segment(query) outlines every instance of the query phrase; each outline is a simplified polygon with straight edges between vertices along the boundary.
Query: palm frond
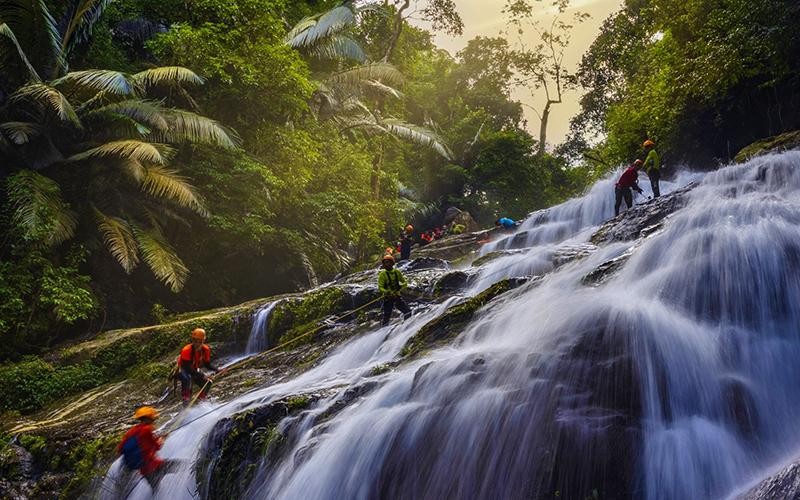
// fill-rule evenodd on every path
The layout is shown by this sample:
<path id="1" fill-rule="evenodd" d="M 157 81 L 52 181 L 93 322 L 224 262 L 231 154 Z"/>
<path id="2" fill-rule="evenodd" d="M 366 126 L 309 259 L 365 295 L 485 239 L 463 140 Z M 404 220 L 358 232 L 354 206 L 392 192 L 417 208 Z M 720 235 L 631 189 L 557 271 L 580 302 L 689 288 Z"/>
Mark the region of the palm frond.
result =
<path id="1" fill-rule="evenodd" d="M 333 35 L 322 42 L 311 47 L 309 52 L 312 56 L 322 60 L 353 60 L 362 63 L 367 60 L 366 54 L 358 43 L 350 37 L 343 35 Z"/>
<path id="2" fill-rule="evenodd" d="M 60 189 L 57 183 L 51 179 L 28 169 L 17 172 L 8 179 L 8 195 L 12 211 L 12 223 L 22 230 L 24 238 L 35 243 L 42 243 L 48 246 L 60 243 L 72 237 L 77 224 L 75 217 L 68 205 L 62 198 Z"/>
<path id="3" fill-rule="evenodd" d="M 55 86 L 70 85 L 82 90 L 87 89 L 97 92 L 104 92 L 108 94 L 123 95 L 131 95 L 135 93 L 135 86 L 129 81 L 128 76 L 121 72 L 110 70 L 82 70 L 68 73 L 62 77 L 53 81 L 51 85 Z"/>
<path id="4" fill-rule="evenodd" d="M 136 99 L 112 103 L 93 110 L 87 113 L 86 117 L 102 116 L 106 114 L 115 115 L 124 115 L 138 122 L 146 125 L 150 128 L 158 130 L 168 130 L 169 124 L 164 115 L 164 109 L 158 101 L 140 100 Z"/>
<path id="5" fill-rule="evenodd" d="M 38 105 L 55 112 L 61 120 L 73 122 L 80 127 L 80 121 L 72 106 L 66 97 L 57 89 L 44 83 L 39 82 L 35 82 L 22 87 L 12 94 L 11 99 L 15 101 L 28 100 Z"/>
<path id="6" fill-rule="evenodd" d="M 354 25 L 356 21 L 356 17 L 355 13 L 350 5 L 341 5 L 319 15 L 301 20 L 289 33 L 286 38 L 289 45 L 294 48 L 310 48 L 322 40 L 330 36 L 340 32 Z"/>
<path id="7" fill-rule="evenodd" d="M 174 151 L 173 149 L 163 144 L 156 144 L 135 140 L 121 140 L 119 141 L 112 141 L 69 157 L 68 161 L 79 161 L 94 158 L 115 157 L 123 159 L 133 159 L 140 162 L 145 163 L 165 164 Z"/>
<path id="8" fill-rule="evenodd" d="M 158 166 L 147 167 L 141 186 L 144 191 L 155 197 L 168 199 L 173 201 L 179 205 L 189 208 L 201 215 L 206 216 L 207 212 L 195 191 L 194 187 L 190 184 L 186 178 L 178 175 L 177 171 Z"/>
<path id="9" fill-rule="evenodd" d="M 403 76 L 401 72 L 391 64 L 379 62 L 361 65 L 342 71 L 330 75 L 326 80 L 327 85 L 349 85 L 354 86 L 363 85 L 365 82 L 376 81 L 384 83 L 388 85 L 400 85 L 403 81 Z"/>
<path id="10" fill-rule="evenodd" d="M 91 33 L 93 25 L 98 21 L 106 7 L 111 3 L 111 0 L 75 0 L 73 7 L 74 7 L 68 20 L 61 42 L 61 51 L 65 56 L 71 52 L 73 47 L 77 44 L 85 41 Z"/>
<path id="11" fill-rule="evenodd" d="M 31 64 L 10 27 L 5 23 L 0 23 L 0 35 L 1 35 L 9 39 L 14 46 L 18 54 L 20 59 L 26 67 L 28 71 L 31 80 L 36 81 L 40 81 L 41 79 L 35 69 Z"/>
<path id="12" fill-rule="evenodd" d="M 442 139 L 434 132 L 427 128 L 394 119 L 385 119 L 382 123 L 387 130 L 394 135 L 405 140 L 430 148 L 446 159 L 452 159 L 452 153 Z"/>
<path id="13" fill-rule="evenodd" d="M 237 149 L 241 141 L 234 131 L 225 127 L 215 120 L 187 111 L 176 109 L 168 109 L 163 112 L 164 117 L 168 124 L 166 128 L 157 132 L 154 136 L 156 140 L 167 142 L 186 142 L 206 144 L 218 146 L 228 149 Z"/>
<path id="14" fill-rule="evenodd" d="M 2 0 L 0 4 L 0 22 L 6 24 L 15 35 L 19 46 L 24 47 L 28 60 L 33 62 L 40 70 L 52 70 L 63 66 L 64 58 L 60 44 L 61 36 L 56 22 L 50 13 L 46 0 Z M 37 75 L 35 81 L 40 80 Z"/>
<path id="15" fill-rule="evenodd" d="M 97 220 L 99 230 L 103 237 L 104 243 L 112 255 L 123 268 L 126 273 L 130 273 L 139 263 L 139 255 L 137 245 L 137 241 L 133 234 L 133 230 L 129 224 L 121 218 L 109 216 L 104 214 L 96 208 L 93 209 Z"/>
<path id="16" fill-rule="evenodd" d="M 200 85 L 204 83 L 204 79 L 192 71 L 184 67 L 176 66 L 164 66 L 149 69 L 136 73 L 131 77 L 135 82 L 147 88 L 163 84 L 169 84 L 176 85 L 185 84 Z"/>
<path id="17" fill-rule="evenodd" d="M 381 94 L 388 95 L 392 96 L 398 99 L 402 97 L 402 93 L 396 89 L 388 85 L 384 84 L 379 81 L 373 80 L 369 80 L 364 82 L 364 84 L 366 87 L 374 90 Z"/>
<path id="18" fill-rule="evenodd" d="M 17 145 L 21 145 L 27 143 L 33 135 L 37 135 L 40 131 L 39 124 L 27 122 L 6 122 L 1 124 L 0 125 L 0 131 Z"/>
<path id="19" fill-rule="evenodd" d="M 119 166 L 130 175 L 135 182 L 139 183 L 143 182 L 147 174 L 147 169 L 138 160 L 127 158 L 120 161 Z"/>
<path id="20" fill-rule="evenodd" d="M 169 286 L 172 291 L 176 293 L 182 289 L 189 274 L 188 268 L 184 264 L 162 234 L 156 229 L 147 230 L 135 227 L 133 229 L 142 257 L 157 278 Z"/>

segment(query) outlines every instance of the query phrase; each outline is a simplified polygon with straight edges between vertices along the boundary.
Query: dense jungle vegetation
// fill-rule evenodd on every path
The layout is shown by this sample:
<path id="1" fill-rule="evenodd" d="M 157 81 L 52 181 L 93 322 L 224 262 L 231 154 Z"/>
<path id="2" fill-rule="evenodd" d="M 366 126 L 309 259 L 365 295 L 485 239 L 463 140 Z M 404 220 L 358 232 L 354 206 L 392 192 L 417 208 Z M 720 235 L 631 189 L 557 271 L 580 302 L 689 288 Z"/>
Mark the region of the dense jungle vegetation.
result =
<path id="1" fill-rule="evenodd" d="M 563 51 L 584 18 L 556 0 L 559 22 L 538 24 L 532 0 L 507 0 L 504 10 L 510 28 L 503 34 L 474 38 L 458 54 L 450 54 L 433 44 L 434 31 L 456 36 L 464 30 L 456 0 L 323 1 L 319 0 L 0 0 L 0 342 L 0 362 L 43 352 L 51 345 L 104 329 L 161 320 L 170 313 L 219 306 L 308 287 L 374 259 L 408 221 L 425 228 L 437 225 L 448 206 L 466 210 L 484 226 L 503 214 L 517 218 L 577 194 L 598 177 L 639 155 L 644 137 L 655 139 L 669 171 L 680 163 L 710 169 L 754 140 L 800 127 L 800 4 L 792 0 L 628 0 L 607 20 L 577 69 L 563 66 Z M 584 92 L 570 138 L 561 145 L 544 144 L 549 107 Z M 539 97 L 541 121 L 528 123 L 512 92 L 522 85 Z M 540 42 L 526 47 L 515 41 L 517 30 L 538 32 Z M 411 10 L 431 31 L 412 25 Z"/>

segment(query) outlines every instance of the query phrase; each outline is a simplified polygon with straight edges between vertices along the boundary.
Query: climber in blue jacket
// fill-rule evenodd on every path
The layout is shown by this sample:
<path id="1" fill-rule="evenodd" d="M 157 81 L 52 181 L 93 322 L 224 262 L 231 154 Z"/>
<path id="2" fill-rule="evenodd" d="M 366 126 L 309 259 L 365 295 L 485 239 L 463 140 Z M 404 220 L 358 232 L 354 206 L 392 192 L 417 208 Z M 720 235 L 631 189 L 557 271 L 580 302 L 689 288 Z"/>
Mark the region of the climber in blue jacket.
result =
<path id="1" fill-rule="evenodd" d="M 518 222 L 506 217 L 502 217 L 495 221 L 495 226 L 502 227 L 506 230 L 510 230 L 514 229 L 519 226 L 520 222 Z"/>

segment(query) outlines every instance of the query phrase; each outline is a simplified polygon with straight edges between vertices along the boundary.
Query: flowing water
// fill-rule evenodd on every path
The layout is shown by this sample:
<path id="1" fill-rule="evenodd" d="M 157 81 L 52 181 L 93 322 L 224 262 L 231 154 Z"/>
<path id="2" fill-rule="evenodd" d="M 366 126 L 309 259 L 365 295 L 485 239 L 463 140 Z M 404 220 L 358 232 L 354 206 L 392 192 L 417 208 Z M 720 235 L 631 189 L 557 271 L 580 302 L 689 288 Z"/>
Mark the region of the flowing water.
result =
<path id="1" fill-rule="evenodd" d="M 583 197 L 531 216 L 517 231 L 491 248 L 520 250 L 483 265 L 470 295 L 503 277 L 547 273 L 543 280 L 533 281 L 491 302 L 455 341 L 378 377 L 377 387 L 321 425 L 315 419 L 339 397 L 324 398 L 285 428 L 293 444 L 278 463 L 260 465 L 243 496 L 256 499 L 487 498 L 636 498 L 659 499 L 723 498 L 800 449 L 800 361 L 800 152 L 765 157 L 704 175 L 685 175 L 662 187 L 663 193 L 699 178 L 701 184 L 689 193 L 688 205 L 671 216 L 660 231 L 638 242 L 615 243 L 596 248 L 589 256 L 554 269 L 551 256 L 558 246 L 586 243 L 596 227 L 613 213 L 613 182 L 603 179 Z M 344 344 L 313 369 L 286 383 L 253 391 L 170 435 L 163 456 L 194 459 L 217 421 L 242 409 L 293 394 L 362 383 L 371 366 L 395 359 L 406 340 L 460 297 L 419 312 L 410 320 L 373 331 Z M 155 495 L 159 498 L 192 498 L 197 489 L 191 468 L 165 478 Z M 630 257 L 615 275 L 598 286 L 583 285 L 583 277 L 608 260 L 634 248 Z M 150 488 L 143 481 L 129 498 L 149 498 Z M 189 419 L 214 408 L 206 403 L 190 411 Z M 105 480 L 113 484 L 120 468 L 116 463 Z"/>

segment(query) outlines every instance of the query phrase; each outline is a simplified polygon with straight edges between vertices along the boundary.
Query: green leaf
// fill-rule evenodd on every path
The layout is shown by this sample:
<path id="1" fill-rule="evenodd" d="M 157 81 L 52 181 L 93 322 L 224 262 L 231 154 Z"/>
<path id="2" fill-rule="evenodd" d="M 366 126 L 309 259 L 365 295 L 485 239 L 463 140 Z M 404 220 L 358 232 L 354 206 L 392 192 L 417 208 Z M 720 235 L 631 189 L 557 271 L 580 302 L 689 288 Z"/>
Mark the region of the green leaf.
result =
<path id="1" fill-rule="evenodd" d="M 79 161 L 94 158 L 98 158 L 115 157 L 125 159 L 132 159 L 144 163 L 165 164 L 168 158 L 175 150 L 163 144 L 156 144 L 135 140 L 121 140 L 119 141 L 113 141 L 72 156 L 68 158 L 68 161 Z"/>
<path id="2" fill-rule="evenodd" d="M 142 182 L 142 189 L 155 197 L 169 199 L 182 206 L 192 209 L 201 215 L 207 215 L 207 212 L 195 191 L 193 186 L 189 184 L 186 178 L 179 175 L 176 171 L 157 166 L 147 167 Z"/>
<path id="3" fill-rule="evenodd" d="M 109 251 L 112 255 L 128 274 L 133 270 L 139 262 L 139 257 L 136 238 L 135 239 L 132 227 L 124 220 L 116 217 L 106 215 L 94 207 L 94 211 L 98 224 L 98 228 L 103 236 L 103 240 Z"/>
<path id="4" fill-rule="evenodd" d="M 163 84 L 174 85 L 187 84 L 196 85 L 200 85 L 204 83 L 204 79 L 185 67 L 175 66 L 164 66 L 145 70 L 133 75 L 133 80 L 138 83 L 147 88 Z"/>
<path id="5" fill-rule="evenodd" d="M 11 101 L 16 102 L 27 100 L 43 108 L 51 110 L 56 113 L 61 120 L 68 121 L 80 126 L 80 122 L 77 115 L 69 101 L 60 91 L 53 87 L 44 83 L 38 82 L 25 85 L 12 94 Z"/>
<path id="6" fill-rule="evenodd" d="M 51 85 L 56 86 L 69 85 L 82 90 L 91 90 L 97 92 L 104 92 L 108 94 L 119 95 L 131 95 L 135 93 L 135 88 L 124 73 L 110 70 L 85 70 L 68 73 L 62 77 L 53 81 Z"/>
<path id="7" fill-rule="evenodd" d="M 143 258 L 156 277 L 170 287 L 173 292 L 177 293 L 182 289 L 188 276 L 189 272 L 187 268 L 161 233 L 157 229 L 146 230 L 134 226 L 133 231 Z"/>
<path id="8" fill-rule="evenodd" d="M 50 246 L 60 243 L 72 237 L 76 228 L 77 222 L 67 203 L 63 201 L 60 188 L 56 182 L 49 178 L 30 170 L 25 169 L 18 172 L 8 179 L 8 195 L 12 211 L 12 223 L 22 230 L 24 236 L 27 240 Z"/>

